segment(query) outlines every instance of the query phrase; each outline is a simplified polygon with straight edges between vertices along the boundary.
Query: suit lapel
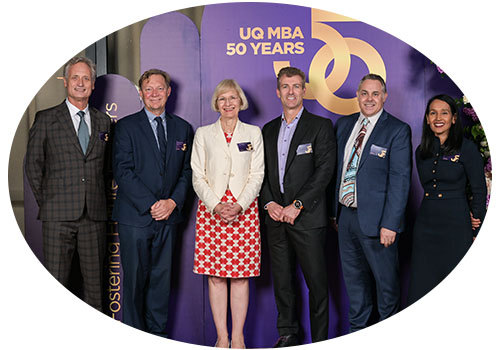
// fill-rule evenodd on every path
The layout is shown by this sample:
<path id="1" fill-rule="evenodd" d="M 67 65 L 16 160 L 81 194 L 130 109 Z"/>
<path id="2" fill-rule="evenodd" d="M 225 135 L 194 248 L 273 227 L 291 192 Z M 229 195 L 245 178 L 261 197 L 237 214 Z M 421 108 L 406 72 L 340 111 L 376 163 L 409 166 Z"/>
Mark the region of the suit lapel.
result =
<path id="1" fill-rule="evenodd" d="M 98 138 L 99 128 L 100 130 L 98 123 L 99 122 L 96 115 L 96 111 L 89 107 L 89 110 L 91 122 L 91 134 L 89 142 L 87 149 L 86 155 L 90 154 Z"/>
<path id="2" fill-rule="evenodd" d="M 166 116 L 167 134 L 167 152 L 165 162 L 165 164 L 169 164 L 170 159 L 173 153 L 176 152 L 176 125 L 174 120 L 173 117 L 166 113 L 165 118 Z"/>
<path id="3" fill-rule="evenodd" d="M 229 155 L 231 153 L 230 152 L 226 139 L 221 123 L 220 118 L 219 118 L 216 123 L 213 124 L 213 136 L 216 143 L 219 144 L 219 147 L 224 150 L 225 153 Z M 236 133 L 236 130 L 237 126 L 236 126 L 235 131 Z M 233 137 L 234 139 L 234 134 Z"/>
<path id="4" fill-rule="evenodd" d="M 272 123 L 269 127 L 269 133 L 268 140 L 264 140 L 269 144 L 266 145 L 267 151 L 266 151 L 269 156 L 269 173 L 272 178 L 274 183 L 279 187 L 278 157 L 278 140 L 281 123 L 281 117 L 277 117 Z"/>
<path id="5" fill-rule="evenodd" d="M 231 143 L 229 147 L 228 146 L 228 151 L 229 153 L 234 152 L 239 152 L 238 143 L 248 141 L 248 139 L 244 139 L 245 135 L 242 132 L 242 126 L 240 121 L 238 120 L 235 127 L 232 137 Z"/>
<path id="6" fill-rule="evenodd" d="M 346 124 L 345 130 L 342 130 L 338 136 L 338 149 L 340 157 L 342 158 L 338 158 L 343 161 L 343 160 L 345 156 L 345 151 L 346 145 L 359 117 L 359 112 L 358 114 L 352 115 Z"/>
<path id="7" fill-rule="evenodd" d="M 139 127 L 145 136 L 144 142 L 148 144 L 152 151 L 156 159 L 158 164 L 164 164 L 164 159 L 162 162 L 160 151 L 159 151 L 155 136 L 152 129 L 148 118 L 144 110 L 143 110 L 139 118 Z"/>
<path id="8" fill-rule="evenodd" d="M 308 112 L 304 109 L 300 118 L 297 125 L 291 141 L 286 163 L 285 170 L 285 175 L 288 170 L 296 155 L 297 149 L 301 141 L 302 141 L 308 130 L 309 116 Z"/>
<path id="9" fill-rule="evenodd" d="M 79 142 L 69 110 L 65 101 L 57 108 L 57 116 L 62 126 L 62 130 L 66 135 L 66 137 L 75 148 L 77 152 L 83 156 L 83 152 Z"/>

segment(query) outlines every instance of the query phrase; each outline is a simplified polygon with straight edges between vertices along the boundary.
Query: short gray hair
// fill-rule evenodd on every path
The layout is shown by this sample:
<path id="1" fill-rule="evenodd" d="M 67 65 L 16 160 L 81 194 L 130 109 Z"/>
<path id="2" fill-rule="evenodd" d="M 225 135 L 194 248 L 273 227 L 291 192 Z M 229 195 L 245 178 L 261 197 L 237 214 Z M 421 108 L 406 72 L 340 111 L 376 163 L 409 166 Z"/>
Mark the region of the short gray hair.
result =
<path id="1" fill-rule="evenodd" d="M 372 73 L 365 75 L 361 80 L 358 86 L 357 92 L 358 91 L 360 91 L 361 86 L 364 81 L 369 80 L 375 80 L 380 82 L 382 86 L 382 90 L 384 94 L 388 92 L 387 91 L 386 84 L 384 80 L 380 75 Z"/>
<path id="2" fill-rule="evenodd" d="M 66 80 L 68 80 L 69 79 L 68 74 L 70 68 L 74 65 L 81 62 L 87 64 L 91 71 L 91 78 L 92 82 L 95 82 L 96 78 L 96 66 L 94 62 L 88 58 L 86 57 L 75 57 L 71 59 L 64 65 L 63 71 L 63 75 Z"/>

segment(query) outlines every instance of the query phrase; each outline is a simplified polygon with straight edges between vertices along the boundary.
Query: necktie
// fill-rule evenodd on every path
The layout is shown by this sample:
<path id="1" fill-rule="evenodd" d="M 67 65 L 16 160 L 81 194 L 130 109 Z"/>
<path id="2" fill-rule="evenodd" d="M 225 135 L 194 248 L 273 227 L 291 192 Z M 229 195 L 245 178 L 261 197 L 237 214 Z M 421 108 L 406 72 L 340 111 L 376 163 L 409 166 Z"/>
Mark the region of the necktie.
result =
<path id="1" fill-rule="evenodd" d="M 78 129 L 78 138 L 83 152 L 85 155 L 88 146 L 89 140 L 89 130 L 87 125 L 84 119 L 85 113 L 84 111 L 80 111 L 77 113 L 80 118 L 80 121 Z"/>
<path id="2" fill-rule="evenodd" d="M 158 141 L 160 152 L 162 156 L 162 159 L 165 159 L 166 155 L 167 141 L 166 143 L 165 130 L 162 121 L 161 117 L 156 117 L 155 120 L 157 123 L 157 133 Z"/>
<path id="3" fill-rule="evenodd" d="M 341 198 L 340 202 L 344 205 L 348 207 L 354 203 L 354 199 L 356 183 L 356 175 L 360 157 L 361 157 L 361 147 L 363 143 L 364 138 L 366 134 L 366 126 L 368 122 L 368 118 L 363 118 L 362 126 L 355 140 L 349 159 L 345 174 L 344 179 L 342 186 Z"/>

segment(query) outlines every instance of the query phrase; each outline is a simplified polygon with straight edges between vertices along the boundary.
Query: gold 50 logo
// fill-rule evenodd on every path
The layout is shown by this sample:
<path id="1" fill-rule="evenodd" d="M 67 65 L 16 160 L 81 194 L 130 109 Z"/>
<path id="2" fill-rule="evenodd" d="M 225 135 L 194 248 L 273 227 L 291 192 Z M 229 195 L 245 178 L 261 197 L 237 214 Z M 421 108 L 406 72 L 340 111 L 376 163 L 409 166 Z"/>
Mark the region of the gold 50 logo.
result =
<path id="1" fill-rule="evenodd" d="M 343 85 L 349 74 L 351 63 L 351 55 L 359 57 L 366 65 L 370 73 L 378 74 L 386 80 L 386 69 L 382 58 L 375 48 L 366 42 L 356 38 L 342 37 L 338 31 L 323 22 L 351 22 L 355 20 L 325 11 L 312 9 L 311 16 L 311 26 L 312 38 L 322 40 L 325 44 L 317 52 L 311 61 L 309 69 L 309 83 L 306 83 L 306 99 L 315 99 L 326 109 L 336 114 L 347 115 L 357 112 L 359 108 L 355 97 L 351 98 L 342 98 L 335 95 L 336 91 Z M 282 67 L 290 66 L 290 61 L 274 61 L 274 69 L 277 74 Z M 335 59 L 332 71 L 326 76 L 327 67 Z"/>

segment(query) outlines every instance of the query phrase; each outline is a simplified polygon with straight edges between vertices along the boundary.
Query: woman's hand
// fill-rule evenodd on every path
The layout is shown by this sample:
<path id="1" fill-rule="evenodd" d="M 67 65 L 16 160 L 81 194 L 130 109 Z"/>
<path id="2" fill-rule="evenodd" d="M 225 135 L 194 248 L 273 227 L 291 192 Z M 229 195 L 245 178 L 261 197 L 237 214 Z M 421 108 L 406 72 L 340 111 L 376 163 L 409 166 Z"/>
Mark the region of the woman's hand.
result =
<path id="1" fill-rule="evenodd" d="M 242 207 L 237 203 L 233 203 L 221 202 L 214 208 L 214 212 L 220 216 L 224 223 L 229 224 L 235 220 L 242 210 Z"/>
<path id="2" fill-rule="evenodd" d="M 481 223 L 481 220 L 479 219 L 474 218 L 472 212 L 470 212 L 470 216 L 472 225 L 472 230 L 475 230 L 480 227 Z"/>
<path id="3" fill-rule="evenodd" d="M 220 215 L 226 223 L 230 223 L 234 221 L 241 212 L 242 211 L 242 207 L 237 203 L 226 203 L 226 204 L 223 208 Z"/>

